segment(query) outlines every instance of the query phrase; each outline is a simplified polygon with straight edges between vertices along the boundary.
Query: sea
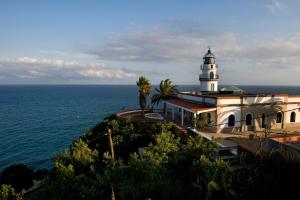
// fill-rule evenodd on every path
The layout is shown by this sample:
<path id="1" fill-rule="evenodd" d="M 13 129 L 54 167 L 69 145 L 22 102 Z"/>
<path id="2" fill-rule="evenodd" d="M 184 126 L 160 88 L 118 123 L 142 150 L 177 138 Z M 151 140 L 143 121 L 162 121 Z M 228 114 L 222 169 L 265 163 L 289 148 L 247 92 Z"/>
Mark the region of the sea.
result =
<path id="1" fill-rule="evenodd" d="M 138 107 L 138 91 L 136 85 L 0 85 L 0 172 L 9 165 L 22 163 L 30 167 L 35 170 L 43 168 L 51 169 L 52 165 L 51 158 L 57 153 L 66 150 L 72 142 L 90 128 L 91 128 L 99 122 L 106 116 L 124 109 L 133 109 Z M 254 93 L 277 93 L 300 94 L 300 86 L 237 86 L 247 92 Z M 182 85 L 178 87 L 180 91 L 194 91 L 199 90 L 199 85 Z"/>

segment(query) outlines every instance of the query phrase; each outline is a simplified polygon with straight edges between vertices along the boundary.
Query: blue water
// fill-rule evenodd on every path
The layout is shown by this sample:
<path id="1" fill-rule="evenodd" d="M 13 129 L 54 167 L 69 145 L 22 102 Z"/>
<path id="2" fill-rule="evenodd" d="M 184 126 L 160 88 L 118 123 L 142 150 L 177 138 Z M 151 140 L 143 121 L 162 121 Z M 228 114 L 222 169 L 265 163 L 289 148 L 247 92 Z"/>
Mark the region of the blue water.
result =
<path id="1" fill-rule="evenodd" d="M 72 141 L 80 136 L 85 131 L 103 119 L 107 114 L 119 111 L 125 107 L 127 109 L 138 107 L 138 92 L 135 85 L 129 86 L 105 86 L 101 85 L 87 86 L 44 86 L 0 86 L 0 171 L 5 167 L 17 163 L 23 163 L 29 165 L 34 169 L 43 168 L 51 168 L 51 163 L 50 158 L 56 153 L 62 151 L 68 147 Z M 239 86 L 242 89 L 249 92 L 283 93 L 300 94 L 300 87 L 256 86 Z M 198 90 L 200 86 L 180 86 L 181 90 L 187 91 Z"/>
<path id="2" fill-rule="evenodd" d="M 18 163 L 24 163 L 36 169 L 38 168 L 51 167 L 51 161 L 48 159 L 53 156 L 56 152 L 62 151 L 68 147 L 72 141 L 80 135 L 87 129 L 93 126 L 109 113 L 116 112 L 126 106 L 126 108 L 133 108 L 137 106 L 137 93 L 136 86 L 0 86 L 0 170 L 11 164 Z"/>

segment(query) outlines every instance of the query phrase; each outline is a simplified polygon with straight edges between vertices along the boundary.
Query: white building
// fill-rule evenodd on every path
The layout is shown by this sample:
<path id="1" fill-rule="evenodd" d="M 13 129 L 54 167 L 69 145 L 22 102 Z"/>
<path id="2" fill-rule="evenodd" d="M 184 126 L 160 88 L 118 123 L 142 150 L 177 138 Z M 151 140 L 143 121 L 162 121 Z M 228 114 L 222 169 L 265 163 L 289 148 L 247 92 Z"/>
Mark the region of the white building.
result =
<path id="1" fill-rule="evenodd" d="M 215 62 L 216 58 L 209 48 L 203 59 L 203 65 L 201 65 L 202 73 L 199 78 L 200 82 L 200 88 L 201 92 L 182 92 L 178 94 L 176 98 L 169 99 L 166 102 L 173 120 L 177 120 L 184 126 L 192 123 L 192 118 L 201 118 L 204 114 L 208 119 L 208 124 L 205 128 L 209 131 L 218 133 L 221 132 L 238 132 L 262 130 L 266 128 L 277 129 L 300 126 L 300 95 L 276 94 L 248 94 L 234 88 L 225 89 L 218 91 L 218 83 L 219 77 L 217 74 L 218 67 Z"/>

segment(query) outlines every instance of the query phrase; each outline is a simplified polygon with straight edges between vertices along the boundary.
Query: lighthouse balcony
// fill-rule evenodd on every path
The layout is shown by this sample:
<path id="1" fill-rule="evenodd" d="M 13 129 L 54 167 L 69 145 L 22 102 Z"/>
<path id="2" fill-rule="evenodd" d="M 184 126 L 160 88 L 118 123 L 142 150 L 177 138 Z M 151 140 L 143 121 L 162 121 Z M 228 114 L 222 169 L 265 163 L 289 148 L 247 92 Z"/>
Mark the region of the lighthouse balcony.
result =
<path id="1" fill-rule="evenodd" d="M 213 69 L 218 69 L 218 64 L 212 65 L 214 64 L 207 64 L 209 65 L 205 64 L 207 65 L 200 65 L 200 69 L 203 70 L 207 70 L 212 69 L 215 68 Z"/>
<path id="2" fill-rule="evenodd" d="M 202 74 L 200 75 L 199 76 L 199 80 L 202 81 L 215 81 L 219 80 L 219 75 L 207 76 L 209 75 Z"/>

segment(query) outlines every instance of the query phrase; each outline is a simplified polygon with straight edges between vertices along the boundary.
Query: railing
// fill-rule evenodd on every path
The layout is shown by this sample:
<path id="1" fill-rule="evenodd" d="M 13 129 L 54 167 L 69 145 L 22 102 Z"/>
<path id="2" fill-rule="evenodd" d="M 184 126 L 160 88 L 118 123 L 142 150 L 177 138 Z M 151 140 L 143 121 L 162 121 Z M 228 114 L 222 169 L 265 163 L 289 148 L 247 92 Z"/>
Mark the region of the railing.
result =
<path id="1" fill-rule="evenodd" d="M 203 64 L 201 64 L 200 67 L 201 70 L 206 69 L 212 69 L 209 67 L 204 68 Z M 218 69 L 218 64 L 216 64 L 214 68 L 214 69 Z M 210 66 L 210 65 L 211 64 L 207 65 Z"/>
<path id="2" fill-rule="evenodd" d="M 117 116 L 119 117 L 123 117 L 129 115 L 140 113 L 143 111 L 140 109 L 132 109 L 124 110 L 126 109 L 122 110 L 116 113 Z M 144 113 L 156 113 L 156 112 L 158 113 L 163 112 L 163 109 L 146 109 L 145 108 Z M 167 110 L 169 110 L 168 108 Z"/>
<path id="3" fill-rule="evenodd" d="M 200 75 L 199 76 L 199 80 L 205 80 L 203 81 L 208 80 L 218 80 L 219 79 L 219 75 L 218 74 L 213 76 L 211 76 L 208 74 L 202 74 Z"/>

